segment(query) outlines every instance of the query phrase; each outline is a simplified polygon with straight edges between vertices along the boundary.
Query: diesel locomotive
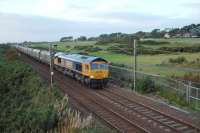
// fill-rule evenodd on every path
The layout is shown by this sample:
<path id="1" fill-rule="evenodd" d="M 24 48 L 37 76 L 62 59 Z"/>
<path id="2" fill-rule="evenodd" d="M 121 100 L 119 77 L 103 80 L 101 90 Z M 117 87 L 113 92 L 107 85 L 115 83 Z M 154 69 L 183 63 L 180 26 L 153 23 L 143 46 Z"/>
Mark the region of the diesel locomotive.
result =
<path id="1" fill-rule="evenodd" d="M 53 60 L 54 64 L 54 68 L 66 75 L 70 76 L 75 79 L 91 87 L 92 88 L 104 88 L 106 85 L 108 81 L 108 73 L 109 75 L 108 62 L 104 59 L 99 57 L 83 55 L 79 54 L 67 54 L 60 52 L 58 52 L 54 54 Z M 44 63 L 49 64 L 51 59 L 50 58 L 50 52 L 43 50 L 36 49 L 20 46 L 16 46 L 17 49 L 21 52 L 35 59 Z"/>

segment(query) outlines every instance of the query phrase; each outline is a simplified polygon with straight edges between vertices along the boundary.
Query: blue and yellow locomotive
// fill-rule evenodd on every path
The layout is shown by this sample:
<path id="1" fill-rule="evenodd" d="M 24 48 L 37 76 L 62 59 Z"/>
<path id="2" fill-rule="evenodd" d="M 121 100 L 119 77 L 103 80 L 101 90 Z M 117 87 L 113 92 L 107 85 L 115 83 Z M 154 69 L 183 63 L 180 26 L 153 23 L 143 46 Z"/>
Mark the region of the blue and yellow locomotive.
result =
<path id="1" fill-rule="evenodd" d="M 108 81 L 108 75 L 109 71 L 108 70 L 108 62 L 104 59 L 98 57 L 82 55 L 78 54 L 67 54 L 60 52 L 59 52 L 54 55 L 53 61 L 54 59 L 54 67 L 58 70 L 62 72 L 66 75 L 68 75 L 80 81 L 85 84 L 89 85 L 92 88 L 101 88 L 105 87 Z M 15 46 L 19 51 L 31 57 L 44 63 L 49 64 L 51 59 L 50 60 L 50 55 L 49 51 L 48 51 L 36 49 L 16 45 L 18 46 Z"/>
<path id="2" fill-rule="evenodd" d="M 88 85 L 93 88 L 101 88 L 105 87 L 108 81 L 108 63 L 107 61 L 103 59 L 98 57 L 82 55 L 78 54 L 70 54 L 60 53 L 56 53 L 54 57 L 54 64 L 56 67 L 58 69 L 64 72 L 64 74 L 69 75 L 74 78 Z"/>

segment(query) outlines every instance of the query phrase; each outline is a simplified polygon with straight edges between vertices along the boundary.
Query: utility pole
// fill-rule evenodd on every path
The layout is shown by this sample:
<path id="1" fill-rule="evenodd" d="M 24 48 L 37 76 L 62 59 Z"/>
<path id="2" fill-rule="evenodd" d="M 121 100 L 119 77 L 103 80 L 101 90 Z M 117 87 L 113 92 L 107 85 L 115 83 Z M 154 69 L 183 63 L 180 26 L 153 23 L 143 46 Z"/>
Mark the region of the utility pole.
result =
<path id="1" fill-rule="evenodd" d="M 135 38 L 130 36 L 129 41 L 130 43 L 130 47 L 133 51 L 133 57 L 132 72 L 132 78 L 133 80 L 132 83 L 133 81 L 131 89 L 134 91 L 136 91 L 136 79 L 137 65 L 137 52 L 136 43 L 136 39 Z"/>
<path id="2" fill-rule="evenodd" d="M 54 76 L 53 67 L 53 57 L 52 44 L 49 44 L 50 60 L 50 63 L 49 61 L 50 67 L 50 83 L 52 89 L 53 86 L 53 74 Z"/>
<path id="3" fill-rule="evenodd" d="M 136 44 L 136 40 L 134 38 L 134 91 L 136 91 L 136 79 L 137 65 L 137 51 Z"/>

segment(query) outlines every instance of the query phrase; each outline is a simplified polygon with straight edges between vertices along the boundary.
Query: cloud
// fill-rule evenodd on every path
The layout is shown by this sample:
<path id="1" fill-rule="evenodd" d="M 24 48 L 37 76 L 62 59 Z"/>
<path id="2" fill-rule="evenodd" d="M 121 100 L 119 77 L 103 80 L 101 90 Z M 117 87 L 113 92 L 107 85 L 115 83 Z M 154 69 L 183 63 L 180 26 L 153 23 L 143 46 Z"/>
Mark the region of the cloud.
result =
<path id="1" fill-rule="evenodd" d="M 100 0 L 91 0 L 93 1 L 85 0 L 28 0 L 0 0 L 0 41 L 21 41 L 30 40 L 37 41 L 58 40 L 61 36 L 70 35 L 77 36 L 81 35 L 94 36 L 102 33 L 121 32 L 126 32 L 131 33 L 139 31 L 137 30 L 149 31 L 155 28 L 180 27 L 192 23 L 200 23 L 200 10 L 198 9 L 199 5 L 197 0 L 183 0 L 179 1 L 169 0 L 168 1 L 158 0 L 151 1 L 147 0 L 108 0 L 104 1 Z"/>
<path id="2" fill-rule="evenodd" d="M 1 18 L 0 25 L 0 42 L 16 42 L 29 41 L 53 41 L 58 40 L 63 36 L 72 35 L 77 37 L 78 36 L 82 35 L 93 36 L 101 34 L 101 33 L 112 32 L 127 30 L 126 26 L 121 28 L 117 25 L 105 24 L 106 23 L 96 22 L 81 22 L 65 20 L 48 18 L 49 17 L 33 16 L 28 16 L 12 14 L 0 13 L 0 20 Z"/>

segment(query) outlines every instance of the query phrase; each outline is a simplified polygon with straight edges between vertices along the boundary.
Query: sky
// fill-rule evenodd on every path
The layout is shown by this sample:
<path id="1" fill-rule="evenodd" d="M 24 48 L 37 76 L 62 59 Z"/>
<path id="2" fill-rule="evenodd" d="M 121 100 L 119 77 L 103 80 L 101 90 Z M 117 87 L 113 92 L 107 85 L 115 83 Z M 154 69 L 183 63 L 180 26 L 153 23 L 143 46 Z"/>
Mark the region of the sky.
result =
<path id="1" fill-rule="evenodd" d="M 175 28 L 194 23 L 200 23 L 200 0 L 127 0 L 0 0 L 0 42 L 12 42 L 35 41 L 57 41 L 63 36 L 72 36 L 77 37 L 82 35 L 91 36 L 98 36 L 99 34 L 117 32 L 134 33 L 141 30 L 144 31 L 150 31 L 156 28 L 164 29 L 165 28 Z"/>

